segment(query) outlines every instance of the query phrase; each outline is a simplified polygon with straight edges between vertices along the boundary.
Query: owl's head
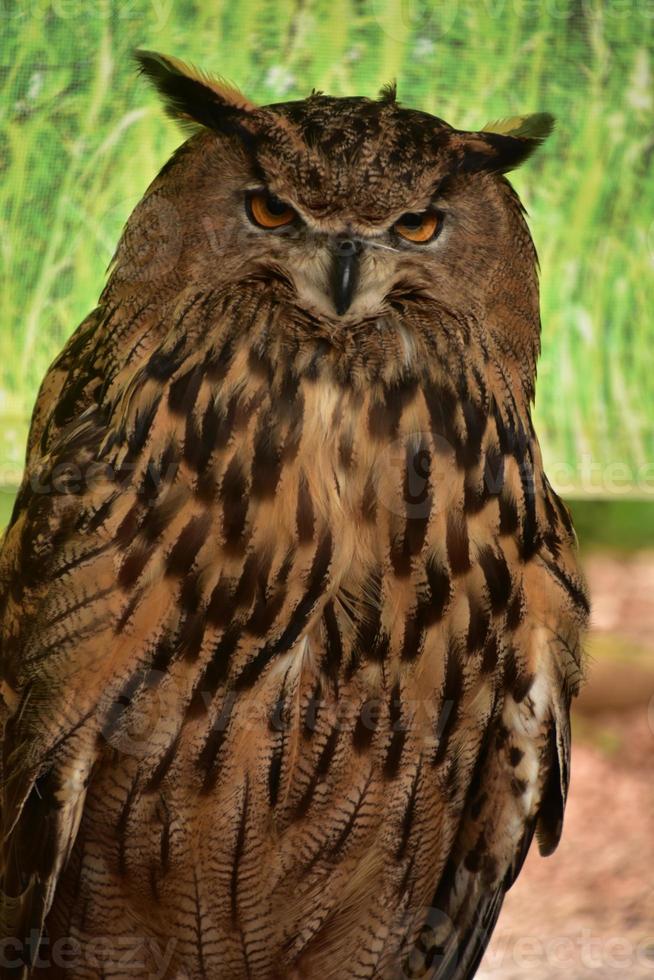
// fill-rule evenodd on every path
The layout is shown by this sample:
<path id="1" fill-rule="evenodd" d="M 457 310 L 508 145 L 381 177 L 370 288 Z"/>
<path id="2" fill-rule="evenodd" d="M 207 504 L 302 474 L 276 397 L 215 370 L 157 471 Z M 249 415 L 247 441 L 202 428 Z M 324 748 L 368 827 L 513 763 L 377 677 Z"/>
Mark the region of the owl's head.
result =
<path id="1" fill-rule="evenodd" d="M 202 130 L 167 167 L 181 206 L 195 218 L 198 228 L 188 241 L 194 274 L 231 282 L 255 274 L 286 283 L 297 306 L 343 326 L 387 313 L 398 296 L 421 296 L 467 317 L 502 305 L 521 280 L 530 298 L 518 304 L 537 307 L 535 255 L 518 200 L 502 175 L 522 163 L 550 132 L 554 121 L 547 113 L 515 118 L 475 132 L 459 131 L 437 117 L 399 105 L 393 86 L 382 90 L 379 98 L 333 98 L 314 91 L 307 99 L 258 107 L 232 87 L 166 56 L 138 51 L 139 65 L 162 95 L 171 114 Z M 211 234 L 222 246 L 219 256 L 205 245 Z"/>

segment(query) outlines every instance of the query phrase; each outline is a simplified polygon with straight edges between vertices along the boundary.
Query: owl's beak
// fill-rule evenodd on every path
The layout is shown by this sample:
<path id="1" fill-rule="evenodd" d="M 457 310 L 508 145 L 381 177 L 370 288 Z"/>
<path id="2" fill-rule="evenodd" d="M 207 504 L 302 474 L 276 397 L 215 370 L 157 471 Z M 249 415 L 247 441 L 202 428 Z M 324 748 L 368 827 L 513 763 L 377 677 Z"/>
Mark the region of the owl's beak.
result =
<path id="1" fill-rule="evenodd" d="M 360 251 L 360 244 L 349 238 L 340 238 L 335 241 L 333 248 L 332 291 L 333 299 L 337 314 L 341 316 L 345 314 L 352 302 L 358 279 L 358 255 Z"/>

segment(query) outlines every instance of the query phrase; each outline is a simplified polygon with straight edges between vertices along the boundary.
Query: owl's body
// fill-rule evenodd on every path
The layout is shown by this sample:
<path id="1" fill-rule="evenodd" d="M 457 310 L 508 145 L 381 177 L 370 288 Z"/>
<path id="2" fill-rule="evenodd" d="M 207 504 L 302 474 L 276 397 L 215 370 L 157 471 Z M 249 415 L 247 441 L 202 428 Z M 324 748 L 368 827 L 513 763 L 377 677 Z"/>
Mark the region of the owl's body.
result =
<path id="1" fill-rule="evenodd" d="M 99 306 L 78 330 L 45 380 L 34 415 L 26 476 L 3 551 L 5 697 L 3 931 L 22 946 L 2 975 L 19 975 L 31 930 L 46 930 L 34 975 L 59 975 L 62 955 L 70 977 L 371 978 L 472 976 L 535 830 L 545 853 L 558 841 L 567 784 L 568 708 L 580 676 L 579 636 L 588 610 L 567 512 L 546 482 L 530 417 L 539 329 L 535 254 L 520 206 L 492 154 L 524 156 L 529 135 L 459 134 L 438 119 L 401 109 L 388 92 L 381 101 L 312 98 L 263 110 L 172 62 L 144 56 L 144 66 L 173 105 L 209 127 L 189 140 L 158 177 L 128 223 Z M 293 210 L 286 228 L 265 231 L 244 213 L 243 198 L 262 185 Z M 386 228 L 434 212 L 443 228 L 424 246 L 401 243 Z M 345 237 L 356 244 L 357 269 L 335 252 Z"/>

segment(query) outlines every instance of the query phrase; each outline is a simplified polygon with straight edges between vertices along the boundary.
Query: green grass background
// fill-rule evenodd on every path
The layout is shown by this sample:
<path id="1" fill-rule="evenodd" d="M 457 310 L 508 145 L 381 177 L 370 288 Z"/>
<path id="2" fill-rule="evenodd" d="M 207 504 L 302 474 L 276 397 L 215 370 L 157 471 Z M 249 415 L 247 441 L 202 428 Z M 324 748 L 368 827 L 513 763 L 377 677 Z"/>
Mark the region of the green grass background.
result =
<path id="1" fill-rule="evenodd" d="M 543 108 L 557 114 L 557 129 L 544 148 L 513 180 L 527 205 L 542 265 L 543 354 L 540 365 L 536 416 L 550 475 L 563 494 L 596 497 L 638 496 L 654 501 L 654 211 L 654 3 L 649 0 L 484 0 L 469 2 L 430 0 L 203 0 L 124 0 L 83 3 L 79 0 L 0 2 L 0 486 L 18 483 L 27 426 L 38 383 L 54 355 L 95 302 L 122 225 L 148 183 L 183 137 L 134 70 L 130 51 L 139 46 L 163 50 L 227 76 L 256 101 L 305 96 L 314 86 L 335 95 L 374 94 L 383 83 L 397 77 L 400 100 L 442 116 L 456 126 L 476 128 L 493 119 Z M 644 524 L 654 528 L 651 506 Z"/>

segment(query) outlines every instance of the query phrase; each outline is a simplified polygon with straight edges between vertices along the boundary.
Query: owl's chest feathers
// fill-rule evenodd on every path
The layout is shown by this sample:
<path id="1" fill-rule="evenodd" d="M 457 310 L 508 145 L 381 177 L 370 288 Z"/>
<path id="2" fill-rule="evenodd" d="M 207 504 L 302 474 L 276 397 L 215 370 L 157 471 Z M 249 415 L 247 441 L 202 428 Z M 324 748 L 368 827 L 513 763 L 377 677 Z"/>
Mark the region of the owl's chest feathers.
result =
<path id="1" fill-rule="evenodd" d="M 135 454 L 134 492 L 117 502 L 104 532 L 121 536 L 116 557 L 120 586 L 129 594 L 126 610 L 143 606 L 176 616 L 170 597 L 179 594 L 182 627 L 194 656 L 219 637 L 216 663 L 229 663 L 239 684 L 251 683 L 260 667 L 293 647 L 314 628 L 326 603 L 333 599 L 343 613 L 339 625 L 355 646 L 355 632 L 369 629 L 371 645 L 381 636 L 398 657 L 412 612 L 430 602 L 436 611 L 448 604 L 450 572 L 462 582 L 472 573 L 479 547 L 492 545 L 497 529 L 499 483 L 509 484 L 508 509 L 521 495 L 516 469 L 500 468 L 499 429 L 481 374 L 465 365 L 447 371 L 436 356 L 418 368 L 399 357 L 366 372 L 365 357 L 350 360 L 324 343 L 275 345 L 230 331 L 194 350 L 169 379 L 156 377 L 148 366 L 124 404 L 121 446 Z M 152 625 L 152 611 L 131 628 L 145 635 Z M 417 651 L 424 629 L 415 627 Z"/>
<path id="2" fill-rule="evenodd" d="M 289 534 L 302 538 L 302 510 L 305 506 L 311 510 L 316 533 L 329 529 L 345 562 L 370 564 L 382 562 L 390 547 L 389 534 L 394 511 L 404 512 L 403 494 L 407 479 L 407 446 L 418 445 L 428 423 L 421 415 L 417 397 L 414 405 L 403 406 L 388 406 L 374 390 L 358 391 L 326 377 L 300 380 L 294 408 L 295 416 L 288 427 L 288 431 L 300 430 L 297 446 L 289 447 L 288 440 L 280 436 L 281 475 L 272 505 L 283 523 L 286 510 Z M 291 514 L 287 512 L 288 497 L 299 502 Z M 386 413 L 394 417 L 378 426 L 378 416 Z M 273 401 L 270 414 L 275 417 L 278 413 Z"/>

